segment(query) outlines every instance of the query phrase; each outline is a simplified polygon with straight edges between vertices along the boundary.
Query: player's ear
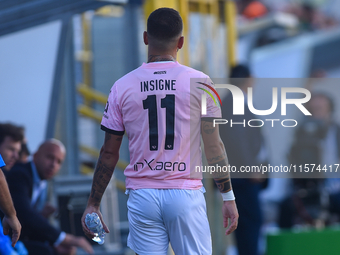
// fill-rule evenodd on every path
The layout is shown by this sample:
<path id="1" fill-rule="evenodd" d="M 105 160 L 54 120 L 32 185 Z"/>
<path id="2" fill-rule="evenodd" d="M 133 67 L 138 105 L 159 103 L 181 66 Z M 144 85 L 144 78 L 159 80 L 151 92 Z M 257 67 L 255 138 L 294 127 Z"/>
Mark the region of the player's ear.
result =
<path id="1" fill-rule="evenodd" d="M 147 45 L 148 45 L 148 40 L 147 31 L 144 31 L 143 36 L 144 44 Z"/>
<path id="2" fill-rule="evenodd" d="M 178 41 L 177 45 L 177 49 L 181 49 L 183 47 L 184 41 L 184 36 L 181 36 Z"/>

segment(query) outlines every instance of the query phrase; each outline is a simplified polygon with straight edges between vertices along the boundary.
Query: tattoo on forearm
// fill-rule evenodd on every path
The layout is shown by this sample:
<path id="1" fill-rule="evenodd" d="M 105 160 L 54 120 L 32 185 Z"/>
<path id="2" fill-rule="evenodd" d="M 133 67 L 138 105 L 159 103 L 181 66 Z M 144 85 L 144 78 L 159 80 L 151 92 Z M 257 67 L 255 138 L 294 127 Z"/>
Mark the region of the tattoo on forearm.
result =
<path id="1" fill-rule="evenodd" d="M 214 180 L 220 192 L 223 193 L 230 191 L 232 189 L 230 179 L 230 175 L 228 171 L 224 172 L 223 171 L 221 172 L 214 172 L 213 175 Z M 209 159 L 208 160 L 209 165 L 220 166 L 221 168 L 227 166 L 228 166 L 228 159 L 226 153 L 223 154 Z"/>
<path id="2" fill-rule="evenodd" d="M 92 187 L 91 198 L 95 206 L 99 206 L 101 199 L 106 188 L 109 183 L 112 176 L 113 172 L 114 169 L 112 169 L 104 164 L 101 159 L 101 157 L 99 157 L 96 167 L 93 179 L 93 183 Z"/>
<path id="3" fill-rule="evenodd" d="M 221 193 L 225 193 L 231 190 L 232 189 L 231 185 L 230 178 L 226 178 L 222 179 L 214 179 L 216 184 L 218 188 Z"/>
<path id="4" fill-rule="evenodd" d="M 207 158 L 209 166 L 210 165 L 215 164 L 213 165 L 220 164 L 221 166 L 224 165 L 228 165 L 228 161 L 227 154 L 224 152 L 223 154 L 215 156 L 208 158 Z"/>
<path id="5" fill-rule="evenodd" d="M 209 164 L 213 164 L 215 162 L 220 161 L 226 157 L 225 153 L 224 155 L 220 155 L 215 157 L 210 157 L 212 158 L 207 159 L 209 163 Z"/>
<path id="6" fill-rule="evenodd" d="M 206 120 L 203 124 L 203 132 L 207 134 L 211 134 L 214 133 L 217 127 L 214 127 L 212 122 L 206 122 Z"/>

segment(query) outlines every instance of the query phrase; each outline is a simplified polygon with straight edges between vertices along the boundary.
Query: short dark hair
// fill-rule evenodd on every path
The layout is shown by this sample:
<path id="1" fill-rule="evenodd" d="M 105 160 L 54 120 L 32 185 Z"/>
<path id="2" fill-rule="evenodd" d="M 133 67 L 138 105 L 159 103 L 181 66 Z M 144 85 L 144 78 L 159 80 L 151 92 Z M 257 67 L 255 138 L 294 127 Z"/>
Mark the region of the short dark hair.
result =
<path id="1" fill-rule="evenodd" d="M 247 79 L 251 77 L 251 73 L 249 67 L 245 65 L 241 64 L 238 64 L 231 69 L 229 77 L 230 77 L 230 81 L 232 85 L 241 86 L 244 84 Z"/>
<path id="2" fill-rule="evenodd" d="M 22 142 L 24 138 L 24 128 L 19 126 L 14 125 L 10 123 L 0 123 L 0 144 L 2 144 L 7 136 L 11 137 L 14 141 L 18 142 Z"/>
<path id="3" fill-rule="evenodd" d="M 21 149 L 19 153 L 19 157 L 20 157 L 24 154 L 28 156 L 29 156 L 31 155 L 28 147 L 26 143 L 27 142 L 22 142 L 21 147 Z"/>
<path id="4" fill-rule="evenodd" d="M 154 38 L 160 41 L 165 41 L 173 39 L 181 35 L 183 28 L 183 24 L 182 19 L 178 11 L 170 8 L 159 8 L 152 12 L 148 18 L 147 23 L 147 33 Z"/>

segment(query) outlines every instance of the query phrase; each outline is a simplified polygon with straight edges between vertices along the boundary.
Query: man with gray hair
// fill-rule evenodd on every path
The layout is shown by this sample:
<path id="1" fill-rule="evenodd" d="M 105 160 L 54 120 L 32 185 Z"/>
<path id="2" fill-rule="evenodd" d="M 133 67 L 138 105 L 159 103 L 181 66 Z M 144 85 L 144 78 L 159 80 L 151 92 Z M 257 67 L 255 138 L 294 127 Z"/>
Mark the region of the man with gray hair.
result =
<path id="1" fill-rule="evenodd" d="M 16 164 L 8 174 L 7 179 L 10 190 L 17 213 L 19 219 L 22 225 L 23 229 L 20 239 L 25 245 L 30 254 L 42 254 L 46 255 L 63 254 L 71 255 L 76 253 L 76 247 L 80 247 L 90 254 L 93 254 L 93 250 L 89 242 L 83 237 L 77 237 L 63 232 L 51 225 L 45 217 L 40 213 L 44 206 L 44 195 L 46 191 L 47 180 L 51 180 L 59 171 L 64 160 L 66 151 L 64 145 L 59 141 L 55 139 L 49 139 L 41 144 L 36 153 L 34 153 L 32 161 L 24 164 Z"/>

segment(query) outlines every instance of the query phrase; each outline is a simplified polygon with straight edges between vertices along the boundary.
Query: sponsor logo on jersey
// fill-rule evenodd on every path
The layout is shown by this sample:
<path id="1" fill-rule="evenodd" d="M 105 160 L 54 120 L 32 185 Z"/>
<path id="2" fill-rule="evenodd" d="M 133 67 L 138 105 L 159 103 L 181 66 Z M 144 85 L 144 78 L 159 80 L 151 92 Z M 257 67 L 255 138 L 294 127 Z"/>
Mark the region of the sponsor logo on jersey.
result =
<path id="1" fill-rule="evenodd" d="M 187 167 L 185 163 L 186 162 L 165 162 L 159 161 L 155 162 L 154 160 L 156 159 L 152 159 L 149 161 L 145 159 L 144 158 L 144 162 L 138 162 L 135 164 L 134 165 L 134 171 L 138 171 L 144 168 L 145 165 L 145 168 L 153 171 L 155 170 L 174 171 L 185 171 Z"/>
<path id="2" fill-rule="evenodd" d="M 166 74 L 166 71 L 157 71 L 155 72 L 153 73 L 155 74 Z"/>
<path id="3" fill-rule="evenodd" d="M 109 119 L 108 115 L 107 114 L 109 106 L 109 101 L 107 101 L 104 111 L 103 116 L 104 118 Z"/>
<path id="4" fill-rule="evenodd" d="M 106 106 L 104 110 L 107 114 L 109 106 L 109 101 L 107 101 Z"/>

